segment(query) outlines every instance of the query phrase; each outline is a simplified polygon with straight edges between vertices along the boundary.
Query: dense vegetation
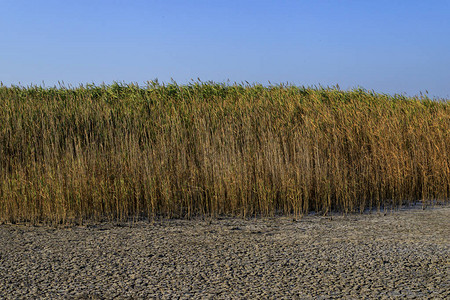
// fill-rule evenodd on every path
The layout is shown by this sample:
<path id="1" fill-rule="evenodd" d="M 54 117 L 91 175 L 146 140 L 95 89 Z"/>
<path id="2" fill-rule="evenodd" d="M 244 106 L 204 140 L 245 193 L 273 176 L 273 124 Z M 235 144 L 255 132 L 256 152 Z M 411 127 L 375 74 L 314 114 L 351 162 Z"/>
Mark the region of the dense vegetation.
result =
<path id="1" fill-rule="evenodd" d="M 389 96 L 363 90 L 341 91 L 336 88 L 309 88 L 289 86 L 230 85 L 198 82 L 183 86 L 151 82 L 145 88 L 133 84 L 91 85 L 74 88 L 10 87 L 0 86 L 0 221 L 9 222 L 26 221 L 33 222 L 72 223 L 87 219 L 119 220 L 131 217 L 178 217 L 230 215 L 242 216 L 284 214 L 300 215 L 312 210 L 324 213 L 331 211 L 353 212 L 371 208 L 387 208 L 422 201 L 450 201 L 450 106 L 448 100 L 431 100 L 425 97 Z"/>

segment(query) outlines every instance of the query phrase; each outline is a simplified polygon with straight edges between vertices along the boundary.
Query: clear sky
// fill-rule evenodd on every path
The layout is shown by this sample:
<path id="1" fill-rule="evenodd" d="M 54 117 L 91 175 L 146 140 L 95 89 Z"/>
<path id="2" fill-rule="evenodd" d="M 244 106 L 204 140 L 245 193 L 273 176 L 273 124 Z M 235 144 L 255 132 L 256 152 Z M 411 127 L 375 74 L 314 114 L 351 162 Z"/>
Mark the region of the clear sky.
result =
<path id="1" fill-rule="evenodd" d="M 170 82 L 171 78 L 181 84 L 195 80 L 223 82 L 280 83 L 332 86 L 338 84 L 343 89 L 361 87 L 382 93 L 414 95 L 428 90 L 430 97 L 450 98 L 450 1 L 382 0 L 248 1 L 244 0 L 204 1 L 66 0 L 29 1 L 21 0 L 0 0 L 0 80 L 5 85 L 27 85 L 32 84 L 52 86 L 61 81 L 74 86 L 87 83 L 134 82 L 140 84 L 158 78 L 160 82 Z"/>

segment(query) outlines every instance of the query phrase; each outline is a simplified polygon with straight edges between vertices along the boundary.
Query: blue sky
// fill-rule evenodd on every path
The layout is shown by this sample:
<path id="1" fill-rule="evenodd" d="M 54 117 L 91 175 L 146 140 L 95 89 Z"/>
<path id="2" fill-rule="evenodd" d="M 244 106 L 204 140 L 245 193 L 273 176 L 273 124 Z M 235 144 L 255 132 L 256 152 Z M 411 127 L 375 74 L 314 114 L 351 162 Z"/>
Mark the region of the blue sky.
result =
<path id="1" fill-rule="evenodd" d="M 218 82 L 283 83 L 331 86 L 337 84 L 343 89 L 361 87 L 382 93 L 415 95 L 427 91 L 431 97 L 450 98 L 450 1 L 381 0 L 285 1 L 169 1 L 98 0 L 38 1 L 0 0 L 0 80 L 5 85 L 32 84 L 52 86 L 61 81 L 74 86 L 87 83 L 135 82 L 141 84 L 156 78 L 163 82 L 170 82 L 171 78 L 180 84 L 187 83 L 192 79 L 211 80 Z"/>

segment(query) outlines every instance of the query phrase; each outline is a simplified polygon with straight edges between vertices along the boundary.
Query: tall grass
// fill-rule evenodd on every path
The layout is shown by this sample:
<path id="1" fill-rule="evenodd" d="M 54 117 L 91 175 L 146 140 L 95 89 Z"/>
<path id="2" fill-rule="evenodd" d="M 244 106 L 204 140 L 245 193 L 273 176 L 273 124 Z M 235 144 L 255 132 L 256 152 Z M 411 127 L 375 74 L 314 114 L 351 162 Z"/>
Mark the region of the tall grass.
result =
<path id="1" fill-rule="evenodd" d="M 394 207 L 419 201 L 438 200 L 448 202 L 450 198 L 450 106 L 448 100 L 435 101 L 424 97 L 387 96 L 363 90 L 343 91 L 332 88 L 309 88 L 290 86 L 228 85 L 198 82 L 182 86 L 172 83 L 164 86 L 152 81 L 147 87 L 121 84 L 96 86 L 90 85 L 74 88 L 10 87 L 0 86 L 0 220 L 4 222 L 26 221 L 31 222 L 70 223 L 87 219 L 120 220 L 131 217 L 178 217 L 230 215 L 240 216 L 284 214 L 301 215 L 312 210 L 324 213 L 331 211 L 354 212 L 369 208 Z"/>

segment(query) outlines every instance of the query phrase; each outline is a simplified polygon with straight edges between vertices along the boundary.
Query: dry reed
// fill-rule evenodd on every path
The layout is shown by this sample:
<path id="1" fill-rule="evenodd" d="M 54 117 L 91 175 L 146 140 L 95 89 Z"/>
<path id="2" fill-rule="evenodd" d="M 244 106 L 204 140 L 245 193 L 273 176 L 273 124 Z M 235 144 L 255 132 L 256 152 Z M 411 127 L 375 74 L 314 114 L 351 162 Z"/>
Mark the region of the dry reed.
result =
<path id="1" fill-rule="evenodd" d="M 0 222 L 64 223 L 80 222 L 87 219 L 104 220 L 123 220 L 130 217 L 178 217 L 230 215 L 239 216 L 286 214 L 302 215 L 312 210 L 323 213 L 331 211 L 352 212 L 372 208 L 396 207 L 420 201 L 450 201 L 450 106 L 448 100 L 431 100 L 426 97 L 389 96 L 363 90 L 344 91 L 334 88 L 310 88 L 291 86 L 230 85 L 198 82 L 182 86 L 173 83 L 165 85 L 150 81 L 147 87 L 140 87 L 135 84 L 89 85 L 76 88 L 8 87 L 0 86 Z"/>

